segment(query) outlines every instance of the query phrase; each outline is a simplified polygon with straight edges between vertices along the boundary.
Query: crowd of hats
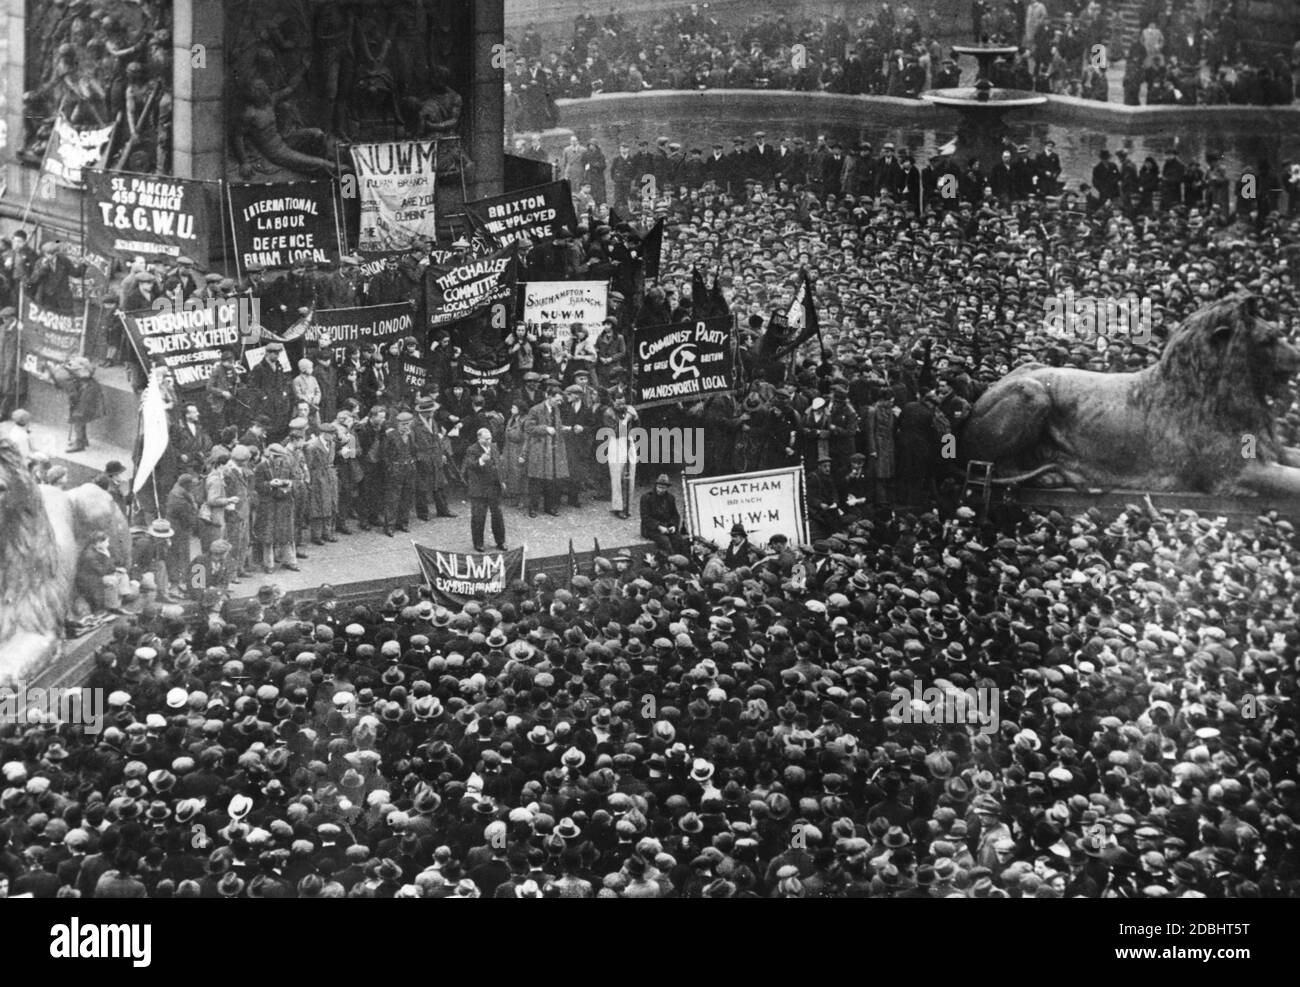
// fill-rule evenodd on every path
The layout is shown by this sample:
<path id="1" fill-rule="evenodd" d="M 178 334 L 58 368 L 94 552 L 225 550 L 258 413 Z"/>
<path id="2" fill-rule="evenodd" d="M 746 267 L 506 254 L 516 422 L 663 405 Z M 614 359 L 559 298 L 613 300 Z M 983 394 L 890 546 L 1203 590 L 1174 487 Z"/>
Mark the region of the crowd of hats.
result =
<path id="1" fill-rule="evenodd" d="M 786 311 L 804 268 L 811 273 L 824 344 L 833 352 L 836 376 L 859 373 L 891 380 L 913 360 L 913 347 L 932 339 L 935 361 L 951 375 L 988 383 L 1023 361 L 1103 369 L 1136 369 L 1155 361 L 1167 332 L 1206 302 L 1238 290 L 1256 291 L 1276 305 L 1273 316 L 1285 330 L 1297 327 L 1295 275 L 1300 229 L 1300 200 L 1287 205 L 1287 211 L 1227 215 L 1178 205 L 1166 211 L 1127 216 L 1113 203 L 1092 210 L 1074 193 L 1004 205 L 990 200 L 917 215 L 906 204 L 852 194 L 817 197 L 749 181 L 736 196 L 705 188 L 674 196 L 665 208 L 676 221 L 665 237 L 664 285 L 671 293 L 688 287 L 692 266 L 718 273 L 733 310 L 756 336 L 774 311 Z M 1069 291 L 1073 298 L 1135 299 L 1150 303 L 1150 316 L 1133 330 L 1096 332 L 1083 322 L 1064 334 L 1048 317 Z M 1294 409 L 1281 409 L 1291 435 L 1300 423 Z M 817 382 L 812 366 L 805 366 L 806 384 Z"/>
<path id="2" fill-rule="evenodd" d="M 1235 533 L 1217 520 L 1132 506 L 1122 516 L 1034 514 L 993 524 L 963 507 L 946 523 L 933 513 L 859 521 L 807 552 L 728 572 L 718 558 L 676 556 L 639 568 L 626 553 L 559 589 L 542 576 L 501 600 L 453 612 L 399 591 L 378 607 L 344 605 L 328 587 L 291 602 L 265 586 L 254 610 L 238 619 L 191 622 L 171 607 L 120 620 L 88 683 L 107 695 L 107 719 L 98 735 L 31 715 L 0 730 L 5 871 L 12 892 L 151 897 L 846 897 L 1295 896 L 1300 840 L 1294 695 L 1300 642 L 1292 574 L 1300 556 L 1292 524 L 1267 515 Z M 943 715 L 922 688 L 987 697 L 978 717 Z"/>
<path id="3" fill-rule="evenodd" d="M 547 46 L 531 26 L 510 43 L 513 50 L 543 68 L 552 98 L 584 98 L 594 94 L 654 89 L 757 88 L 916 96 L 919 89 L 957 85 L 955 58 L 945 55 L 940 42 L 969 41 L 971 24 L 964 10 L 955 23 L 934 3 L 870 9 L 853 18 L 754 14 L 742 5 L 711 10 L 682 8 L 636 25 L 615 14 L 601 20 L 588 15 L 578 18 L 572 35 Z M 1221 0 L 1198 19 L 1191 12 L 1157 4 L 1140 21 L 1158 25 L 1155 35 L 1134 31 L 1125 50 L 1098 3 L 1073 11 L 1050 6 L 1032 42 L 1011 62 L 998 62 L 996 85 L 1118 101 L 1193 105 L 1206 103 L 1287 104 L 1294 98 L 1293 70 L 1285 55 L 1243 37 L 1236 17 Z M 1024 44 L 1026 5 L 988 3 L 981 18 L 980 34 L 993 42 Z M 1098 44 L 1108 44 L 1113 58 L 1124 60 L 1124 77 L 1108 84 L 1105 71 L 1089 71 L 1088 53 Z M 524 107 L 519 129 L 543 129 Z M 912 85 L 904 70 L 911 64 L 921 69 Z"/>
<path id="4" fill-rule="evenodd" d="M 915 65 L 922 53 L 938 75 L 941 58 L 937 37 L 954 34 L 953 25 L 943 23 L 936 8 L 922 6 L 868 13 L 851 23 L 842 16 L 827 19 L 784 14 L 751 14 L 742 8 L 707 10 L 681 8 L 640 24 L 629 24 L 623 17 L 579 18 L 571 38 L 560 39 L 546 51 L 539 35 L 530 27 L 517 39 L 508 39 L 514 52 L 535 58 L 547 74 L 552 97 L 582 98 L 601 92 L 639 91 L 643 89 L 760 88 L 902 95 L 901 73 L 890 71 L 890 55 Z M 538 129 L 525 111 L 522 129 Z M 845 55 L 851 49 L 857 57 L 851 63 Z"/>

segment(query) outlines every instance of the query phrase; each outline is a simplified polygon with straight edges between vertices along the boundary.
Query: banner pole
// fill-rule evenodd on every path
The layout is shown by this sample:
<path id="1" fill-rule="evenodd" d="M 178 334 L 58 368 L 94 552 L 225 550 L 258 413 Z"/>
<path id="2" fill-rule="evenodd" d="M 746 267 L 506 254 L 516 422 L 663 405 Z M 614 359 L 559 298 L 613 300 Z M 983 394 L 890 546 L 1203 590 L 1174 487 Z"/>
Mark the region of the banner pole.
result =
<path id="1" fill-rule="evenodd" d="M 18 299 L 19 303 L 16 327 L 14 397 L 15 408 L 22 406 L 22 395 L 24 352 L 23 341 L 26 312 L 25 291 L 26 273 L 20 278 Z"/>
<path id="2" fill-rule="evenodd" d="M 330 179 L 331 193 L 331 203 L 334 213 L 333 217 L 336 237 L 336 247 L 339 259 L 340 270 L 342 265 L 342 258 L 346 253 L 340 226 L 340 212 L 339 203 L 341 199 L 341 184 L 335 179 Z M 336 161 L 337 159 L 337 148 L 336 150 Z"/>
<path id="3" fill-rule="evenodd" d="M 89 319 L 90 299 L 89 292 L 83 289 L 83 314 L 78 355 L 82 357 L 86 355 L 88 331 L 89 327 Z"/>
<path id="4" fill-rule="evenodd" d="M 228 184 L 223 180 L 217 180 L 218 207 L 219 225 L 221 229 L 222 241 L 222 264 L 224 277 L 229 277 L 230 257 L 230 243 L 227 239 L 227 231 L 224 215 L 227 211 L 228 194 L 222 195 Z M 234 217 L 230 215 L 231 236 L 233 237 Z M 208 261 L 210 262 L 210 244 Z"/>
<path id="5" fill-rule="evenodd" d="M 230 223 L 231 240 L 234 246 L 234 255 L 237 280 L 243 281 L 243 271 L 240 259 L 237 234 L 232 200 L 229 183 L 224 183 L 225 191 L 225 204 Z M 225 231 L 223 226 L 223 243 L 225 236 Z"/>
<path id="6" fill-rule="evenodd" d="M 20 221 L 20 226 L 26 226 L 38 191 L 47 177 L 45 170 L 50 151 L 48 140 L 40 167 L 36 177 L 36 181 L 29 195 L 23 215 Z"/>
<path id="7" fill-rule="evenodd" d="M 333 183 L 337 190 L 335 217 L 336 235 L 340 250 L 340 257 L 347 251 L 348 245 L 344 199 L 341 180 L 343 175 L 341 159 L 341 146 L 336 143 L 334 149 L 337 182 Z M 353 173 L 354 184 L 359 182 L 359 175 Z"/>

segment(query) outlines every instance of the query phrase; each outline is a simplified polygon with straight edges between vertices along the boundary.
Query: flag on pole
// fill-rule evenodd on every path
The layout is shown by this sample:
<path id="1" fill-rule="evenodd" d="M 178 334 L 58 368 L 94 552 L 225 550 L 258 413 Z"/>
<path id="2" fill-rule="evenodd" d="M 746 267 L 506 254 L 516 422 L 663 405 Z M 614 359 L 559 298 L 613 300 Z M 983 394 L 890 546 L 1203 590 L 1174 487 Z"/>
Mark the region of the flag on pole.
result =
<path id="1" fill-rule="evenodd" d="M 640 251 L 644 261 L 644 270 L 646 278 L 657 279 L 660 275 L 660 269 L 663 243 L 664 219 L 661 217 L 643 238 L 640 247 Z"/>
<path id="2" fill-rule="evenodd" d="M 819 318 L 815 308 L 812 286 L 808 273 L 804 268 L 801 281 L 787 315 L 789 329 L 798 333 L 787 346 L 787 350 L 796 349 L 805 342 L 815 336 L 820 336 Z"/>
<path id="3" fill-rule="evenodd" d="M 568 548 L 568 559 L 570 575 L 570 579 L 576 578 L 580 573 L 572 539 L 570 538 Z"/>
<path id="4" fill-rule="evenodd" d="M 710 300 L 705 279 L 698 267 L 693 267 L 692 272 L 692 291 L 691 296 L 692 320 L 708 319 L 709 315 Z"/>
<path id="5" fill-rule="evenodd" d="M 168 420 L 163 395 L 156 378 L 151 377 L 142 397 L 140 411 L 140 449 L 133 480 L 133 493 L 138 495 L 162 458 L 169 441 Z"/>
<path id="6" fill-rule="evenodd" d="M 466 210 L 464 215 L 469 229 L 470 251 L 477 254 L 487 254 L 500 249 L 502 245 L 495 235 L 491 232 L 482 219 L 471 210 Z"/>

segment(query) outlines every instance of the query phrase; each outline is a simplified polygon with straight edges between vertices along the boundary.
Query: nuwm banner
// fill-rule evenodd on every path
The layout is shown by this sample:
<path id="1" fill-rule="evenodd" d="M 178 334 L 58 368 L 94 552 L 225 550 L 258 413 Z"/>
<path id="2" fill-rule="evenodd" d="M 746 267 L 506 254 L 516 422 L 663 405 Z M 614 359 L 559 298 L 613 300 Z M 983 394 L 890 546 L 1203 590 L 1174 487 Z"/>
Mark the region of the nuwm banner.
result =
<path id="1" fill-rule="evenodd" d="M 413 542 L 423 574 L 437 601 L 446 606 L 461 606 L 472 600 L 491 600 L 504 595 L 511 581 L 523 578 L 525 551 L 523 546 L 503 552 L 472 554 L 438 550 Z"/>
<path id="2" fill-rule="evenodd" d="M 567 345 L 573 324 L 581 324 L 587 329 L 588 339 L 593 345 L 603 328 L 603 323 L 608 311 L 608 281 L 583 281 L 549 282 L 538 281 L 525 283 L 523 319 L 530 339 L 536 340 L 546 335 Z"/>
<path id="3" fill-rule="evenodd" d="M 421 236 L 436 240 L 435 197 L 438 140 L 421 140 L 354 145 L 350 148 L 356 171 L 360 200 L 360 226 L 358 250 L 370 252 L 400 252 L 413 248 Z"/>
<path id="4" fill-rule="evenodd" d="M 692 534 L 722 546 L 728 544 L 731 527 L 738 522 L 745 527 L 750 542 L 760 547 L 765 546 L 774 534 L 785 534 L 792 545 L 808 544 L 803 466 L 717 477 L 684 477 L 686 518 Z"/>

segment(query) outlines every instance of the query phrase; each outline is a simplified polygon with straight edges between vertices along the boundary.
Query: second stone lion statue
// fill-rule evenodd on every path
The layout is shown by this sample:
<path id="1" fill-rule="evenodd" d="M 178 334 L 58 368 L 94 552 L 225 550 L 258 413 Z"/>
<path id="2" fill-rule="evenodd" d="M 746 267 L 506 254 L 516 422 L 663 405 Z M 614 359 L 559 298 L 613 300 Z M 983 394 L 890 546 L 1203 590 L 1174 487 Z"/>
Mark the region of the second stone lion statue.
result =
<path id="1" fill-rule="evenodd" d="M 1257 494 L 1277 498 L 1300 497 L 1300 449 L 1283 445 L 1276 436 L 1274 402 L 1285 393 L 1292 377 L 1300 370 L 1300 350 L 1288 342 L 1281 330 L 1260 316 L 1257 296 L 1241 293 L 1215 301 L 1193 313 L 1173 331 L 1158 362 L 1138 372 L 1113 374 L 1029 364 L 1012 371 L 979 398 L 961 437 L 961 458 L 993 462 L 995 480 L 1041 478 L 1044 483 L 1166 492 L 1177 491 L 1233 496 Z"/>

